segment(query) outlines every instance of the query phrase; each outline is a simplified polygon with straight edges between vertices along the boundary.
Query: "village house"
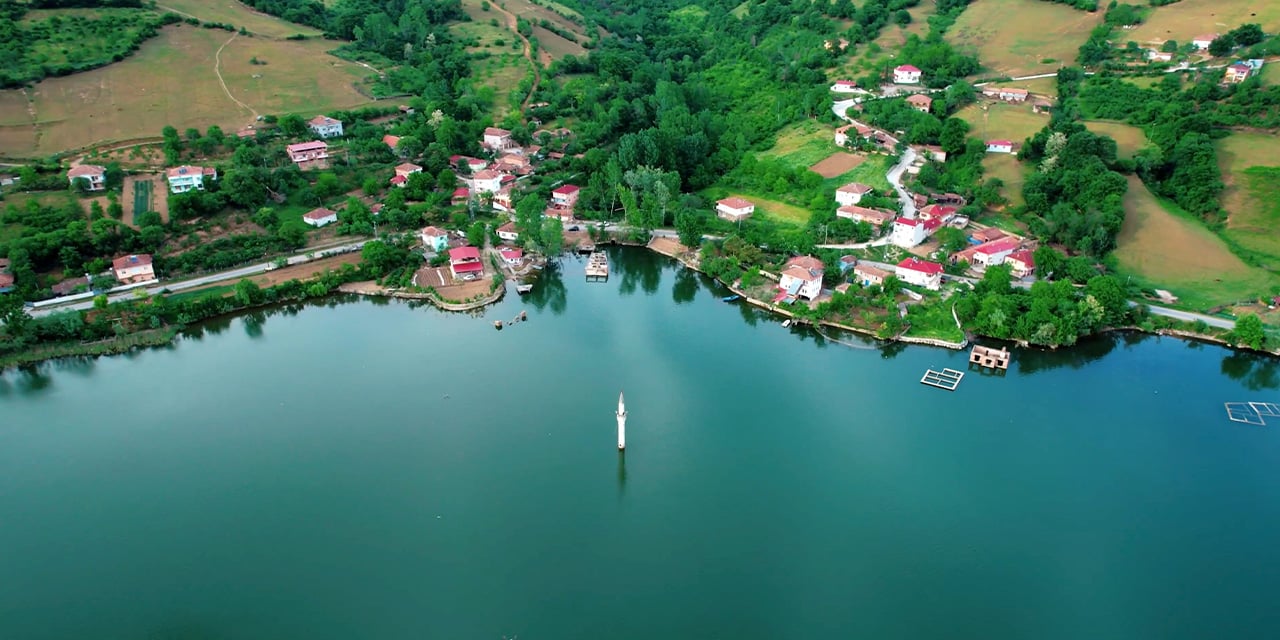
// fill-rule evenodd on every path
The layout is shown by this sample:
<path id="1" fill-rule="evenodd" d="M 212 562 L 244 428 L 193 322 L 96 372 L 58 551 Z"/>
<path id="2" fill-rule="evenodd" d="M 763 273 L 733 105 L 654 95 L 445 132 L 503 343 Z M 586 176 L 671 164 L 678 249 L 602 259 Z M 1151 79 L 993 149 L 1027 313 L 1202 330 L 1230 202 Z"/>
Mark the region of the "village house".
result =
<path id="1" fill-rule="evenodd" d="M 1032 251 L 1025 249 L 1021 249 L 1010 254 L 1004 259 L 1004 263 L 1010 266 L 1011 271 L 1011 275 L 1017 278 L 1024 278 L 1032 274 L 1035 269 L 1035 265 Z"/>
<path id="2" fill-rule="evenodd" d="M 883 285 L 886 278 L 894 274 L 879 268 L 864 264 L 859 264 L 854 269 L 854 280 L 863 287 L 869 287 L 875 285 Z"/>
<path id="3" fill-rule="evenodd" d="M 1023 89 L 1009 88 L 984 87 L 982 91 L 984 96 L 1008 102 L 1024 102 L 1029 96 L 1029 92 Z"/>
<path id="4" fill-rule="evenodd" d="M 456 206 L 466 204 L 470 198 L 470 190 L 465 187 L 458 187 L 452 194 L 450 204 Z"/>
<path id="5" fill-rule="evenodd" d="M 0 293 L 5 293 L 11 291 L 14 287 L 15 277 L 11 274 L 0 272 Z"/>
<path id="6" fill-rule="evenodd" d="M 838 218 L 844 218 L 852 221 L 855 223 L 864 222 L 872 226 L 878 234 L 881 226 L 894 218 L 897 215 L 892 211 L 862 207 L 857 205 L 847 205 L 837 209 L 836 214 Z"/>
<path id="7" fill-rule="evenodd" d="M 338 217 L 337 212 L 322 207 L 309 211 L 302 216 L 304 223 L 315 227 L 321 227 L 338 221 Z"/>
<path id="8" fill-rule="evenodd" d="M 945 162 L 947 158 L 947 154 L 939 145 L 914 145 L 913 148 L 922 156 L 930 160 L 937 162 Z"/>
<path id="9" fill-rule="evenodd" d="M 923 113 L 929 113 L 933 100 L 931 97 L 921 94 L 914 94 L 906 98 L 906 103 L 914 109 Z"/>
<path id="10" fill-rule="evenodd" d="M 519 266 L 522 260 L 523 256 L 522 250 L 515 248 L 503 248 L 499 250 L 500 256 L 507 265 L 512 266 Z"/>
<path id="11" fill-rule="evenodd" d="M 327 143 L 322 141 L 313 141 L 311 142 L 297 143 L 286 146 L 286 151 L 291 161 L 299 165 L 300 169 L 319 168 L 324 168 L 327 164 L 328 155 L 327 151 L 328 147 Z"/>
<path id="12" fill-rule="evenodd" d="M 324 138 L 340 137 L 344 134 L 342 121 L 323 115 L 319 115 L 307 122 L 308 127 L 319 137 Z"/>
<path id="13" fill-rule="evenodd" d="M 420 230 L 420 234 L 424 247 L 430 251 L 438 252 L 446 248 L 448 244 L 448 232 L 434 226 L 428 226 Z"/>
<path id="14" fill-rule="evenodd" d="M 848 144 L 849 139 L 847 131 L 855 126 L 852 124 L 846 124 L 836 129 L 834 133 L 834 143 L 840 147 L 844 147 Z"/>
<path id="15" fill-rule="evenodd" d="M 857 87 L 855 81 L 845 80 L 836 80 L 830 88 L 831 92 L 842 93 L 853 93 L 857 92 Z"/>
<path id="16" fill-rule="evenodd" d="M 923 287 L 932 290 L 938 290 L 941 286 L 942 265 L 913 257 L 902 260 L 896 267 L 896 276 L 905 283 Z"/>
<path id="17" fill-rule="evenodd" d="M 979 230 L 974 231 L 969 237 L 969 242 L 978 245 L 992 241 L 1001 238 L 1006 237 L 1008 234 L 996 227 L 992 226 Z"/>
<path id="18" fill-rule="evenodd" d="M 552 206 L 571 209 L 575 206 L 579 196 L 580 189 L 577 185 L 567 184 L 553 190 L 551 196 L 551 202 Z"/>
<path id="19" fill-rule="evenodd" d="M 838 205 L 845 206 L 859 204 L 863 196 L 874 192 L 873 187 L 865 184 L 854 182 L 842 186 L 837 189 L 835 193 L 835 199 Z"/>
<path id="20" fill-rule="evenodd" d="M 75 186 L 78 179 L 86 181 L 86 190 L 91 191 L 97 191 L 105 189 L 105 167 L 85 164 L 73 167 L 67 172 L 68 178 L 71 185 Z"/>
<path id="21" fill-rule="evenodd" d="M 976 267 L 985 268 L 1002 264 L 1006 257 L 1018 249 L 1021 244 L 1017 238 L 1005 237 L 972 248 L 972 258 L 971 263 Z"/>
<path id="22" fill-rule="evenodd" d="M 822 281 L 825 269 L 821 260 L 811 256 L 799 256 L 789 259 L 780 275 L 778 286 L 779 293 L 773 301 L 792 301 L 798 297 L 813 300 L 821 294 Z"/>
<path id="23" fill-rule="evenodd" d="M 510 186 L 504 186 L 492 195 L 490 205 L 493 209 L 500 211 L 507 212 L 514 212 L 513 190 Z"/>
<path id="24" fill-rule="evenodd" d="M 1146 59 L 1152 62 L 1171 62 L 1173 58 L 1173 52 L 1165 52 L 1153 49 L 1146 50 Z"/>
<path id="25" fill-rule="evenodd" d="M 986 142 L 986 151 L 989 153 L 1014 153 L 1014 142 L 1007 140 L 991 140 Z"/>
<path id="26" fill-rule="evenodd" d="M 918 217 L 927 220 L 939 220 L 944 224 L 948 223 L 955 215 L 959 208 L 954 206 L 935 203 L 925 206 L 918 211 Z"/>
<path id="27" fill-rule="evenodd" d="M 449 160 L 450 165 L 459 170 L 469 173 L 474 173 L 483 170 L 488 166 L 488 162 L 482 159 L 459 155 L 452 155 Z"/>
<path id="28" fill-rule="evenodd" d="M 448 251 L 451 273 L 455 279 L 462 278 L 473 279 L 483 273 L 484 267 L 479 249 L 472 246 L 457 247 Z"/>
<path id="29" fill-rule="evenodd" d="M 1199 50 L 1207 50 L 1213 41 L 1220 36 L 1216 32 L 1211 34 L 1206 34 L 1195 36 L 1192 40 L 1192 45 Z"/>
<path id="30" fill-rule="evenodd" d="M 135 254 L 114 259 L 112 265 L 115 278 L 121 283 L 128 284 L 151 281 L 156 279 L 153 266 L 153 257 L 149 254 Z"/>
<path id="31" fill-rule="evenodd" d="M 515 146 L 517 146 L 512 139 L 510 131 L 504 129 L 493 127 L 488 127 L 483 131 L 482 147 L 495 153 L 505 151 Z"/>
<path id="32" fill-rule="evenodd" d="M 1236 84 L 1243 82 L 1249 78 L 1254 72 L 1253 68 L 1249 65 L 1243 62 L 1238 61 L 1226 67 L 1223 80 L 1227 83 Z"/>
<path id="33" fill-rule="evenodd" d="M 718 200 L 716 208 L 718 217 L 730 221 L 739 221 L 752 215 L 755 208 L 754 204 L 742 198 L 736 197 L 731 197 L 726 199 Z"/>
<path id="34" fill-rule="evenodd" d="M 839 258 L 838 262 L 840 270 L 842 274 L 847 272 L 855 267 L 858 261 L 857 257 L 852 255 L 844 255 Z"/>
<path id="35" fill-rule="evenodd" d="M 421 166 L 411 163 L 402 163 L 394 168 L 395 175 L 390 179 L 391 185 L 402 188 L 407 184 L 409 176 L 416 173 L 420 173 L 424 170 Z"/>
<path id="36" fill-rule="evenodd" d="M 573 221 L 573 210 L 571 209 L 553 206 L 549 206 L 544 209 L 543 217 L 548 218 L 556 218 L 566 225 Z"/>
<path id="37" fill-rule="evenodd" d="M 933 220 L 898 218 L 894 222 L 891 234 L 891 243 L 897 246 L 908 249 L 917 246 L 922 243 L 938 229 L 943 225 L 940 220 Z"/>
<path id="38" fill-rule="evenodd" d="M 497 228 L 497 234 L 500 239 L 507 242 L 514 242 L 519 239 L 519 235 L 516 229 L 516 226 L 513 221 L 509 221 Z"/>
<path id="39" fill-rule="evenodd" d="M 217 172 L 215 168 L 183 165 L 178 167 L 167 169 L 167 179 L 170 191 L 175 194 L 204 189 L 204 182 L 206 178 L 213 180 L 217 178 Z"/>
<path id="40" fill-rule="evenodd" d="M 503 174 L 493 170 L 486 169 L 475 173 L 472 179 L 472 190 L 478 193 L 496 193 L 501 187 Z"/>
<path id="41" fill-rule="evenodd" d="M 912 65 L 907 64 L 896 67 L 893 71 L 894 84 L 919 84 L 921 81 L 922 71 L 918 68 Z"/>
<path id="42" fill-rule="evenodd" d="M 514 153 L 508 153 L 497 159 L 490 168 L 503 173 L 508 173 L 522 175 L 527 175 L 532 172 L 532 168 L 530 160 L 526 157 L 520 154 Z"/>
<path id="43" fill-rule="evenodd" d="M 404 157 L 405 154 L 400 151 L 398 147 L 401 138 L 398 136 L 388 134 L 383 136 L 382 140 L 384 144 L 386 144 L 391 151 L 400 157 Z"/>

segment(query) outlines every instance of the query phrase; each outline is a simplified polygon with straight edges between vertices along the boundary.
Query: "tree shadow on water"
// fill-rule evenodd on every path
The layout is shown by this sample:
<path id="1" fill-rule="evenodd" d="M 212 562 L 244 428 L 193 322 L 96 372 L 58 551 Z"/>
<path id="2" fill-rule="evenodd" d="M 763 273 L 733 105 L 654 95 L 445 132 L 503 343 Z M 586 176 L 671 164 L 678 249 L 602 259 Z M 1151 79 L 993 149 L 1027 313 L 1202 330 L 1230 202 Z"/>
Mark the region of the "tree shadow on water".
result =
<path id="1" fill-rule="evenodd" d="M 1222 361 L 1220 367 L 1221 372 L 1232 380 L 1240 382 L 1251 391 L 1276 390 L 1280 385 L 1280 361 L 1271 356 L 1242 351 L 1233 351 L 1225 356 Z"/>
<path id="2" fill-rule="evenodd" d="M 696 273 L 689 269 L 685 268 L 676 270 L 675 281 L 672 290 L 672 300 L 677 304 L 686 304 L 691 302 L 695 299 L 700 287 L 700 283 Z"/>

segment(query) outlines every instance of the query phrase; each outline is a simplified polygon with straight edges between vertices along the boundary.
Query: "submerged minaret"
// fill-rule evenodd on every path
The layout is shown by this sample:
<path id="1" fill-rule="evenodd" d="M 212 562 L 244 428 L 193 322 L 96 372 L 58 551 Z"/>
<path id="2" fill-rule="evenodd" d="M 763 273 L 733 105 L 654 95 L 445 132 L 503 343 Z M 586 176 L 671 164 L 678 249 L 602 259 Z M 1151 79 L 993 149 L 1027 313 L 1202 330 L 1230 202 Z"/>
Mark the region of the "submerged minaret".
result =
<path id="1" fill-rule="evenodd" d="M 623 393 L 620 391 L 617 413 L 616 412 L 617 423 L 618 449 L 621 451 L 625 449 L 625 426 L 627 415 L 625 408 Z"/>

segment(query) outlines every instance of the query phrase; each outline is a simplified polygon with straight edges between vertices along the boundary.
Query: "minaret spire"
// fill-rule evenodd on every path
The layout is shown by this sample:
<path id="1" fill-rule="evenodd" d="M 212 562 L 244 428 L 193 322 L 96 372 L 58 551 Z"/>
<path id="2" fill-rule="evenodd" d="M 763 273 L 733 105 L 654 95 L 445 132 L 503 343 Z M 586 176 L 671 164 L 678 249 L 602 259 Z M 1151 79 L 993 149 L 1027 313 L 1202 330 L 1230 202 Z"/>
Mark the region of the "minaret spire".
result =
<path id="1" fill-rule="evenodd" d="M 625 449 L 625 426 L 627 415 L 623 394 L 620 390 L 617 413 L 616 412 L 617 421 L 618 449 L 621 451 Z"/>

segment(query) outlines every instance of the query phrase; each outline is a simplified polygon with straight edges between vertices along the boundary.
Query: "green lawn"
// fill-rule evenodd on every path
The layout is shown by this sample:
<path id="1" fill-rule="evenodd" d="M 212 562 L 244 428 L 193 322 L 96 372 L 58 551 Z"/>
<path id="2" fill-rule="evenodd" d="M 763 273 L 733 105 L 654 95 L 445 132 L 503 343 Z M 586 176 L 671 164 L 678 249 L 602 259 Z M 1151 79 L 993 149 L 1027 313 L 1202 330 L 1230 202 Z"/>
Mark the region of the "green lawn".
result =
<path id="1" fill-rule="evenodd" d="M 833 192 L 836 188 L 852 182 L 858 182 L 869 185 L 875 188 L 878 194 L 885 195 L 890 195 L 894 193 L 892 187 L 887 180 L 886 173 L 893 164 L 893 159 L 888 156 L 876 154 L 867 156 L 864 162 L 850 171 L 833 178 L 824 180 L 823 188 Z"/>
<path id="2" fill-rule="evenodd" d="M 769 198 L 744 192 L 730 192 L 727 197 L 739 197 L 750 201 L 756 205 L 755 216 L 763 214 L 772 219 L 791 224 L 802 225 L 807 223 L 811 214 L 808 209 Z"/>
<path id="3" fill-rule="evenodd" d="M 1049 124 L 1049 116 L 1033 113 L 1031 105 L 1026 104 L 976 103 L 961 110 L 957 116 L 970 124 L 970 136 L 983 140 L 1008 140 L 1018 143 L 1033 135 Z"/>
<path id="4" fill-rule="evenodd" d="M 235 284 L 230 285 L 221 285 L 189 291 L 172 294 L 165 296 L 171 301 L 178 302 L 176 301 L 201 299 L 209 297 L 216 297 L 221 298 L 231 294 L 235 289 Z"/>
<path id="5" fill-rule="evenodd" d="M 1275 200 L 1280 194 L 1280 159 L 1275 156 L 1276 140 L 1275 135 L 1237 132 L 1216 142 L 1219 164 L 1226 187 L 1222 195 L 1222 203 L 1229 215 L 1223 234 L 1241 253 L 1275 271 L 1280 271 L 1280 214 Z"/>
<path id="6" fill-rule="evenodd" d="M 984 172 L 984 178 L 999 178 L 1005 185 L 1002 193 L 1009 202 L 1010 206 L 1022 206 L 1025 202 L 1022 192 L 1022 187 L 1028 173 L 1028 167 L 1019 162 L 1017 158 L 1011 154 L 986 154 L 982 161 Z"/>
<path id="7" fill-rule="evenodd" d="M 1117 142 L 1120 157 L 1132 157 L 1140 150 L 1149 144 L 1144 131 L 1138 127 L 1119 122 L 1095 120 L 1083 122 L 1087 129 L 1094 133 L 1109 136 Z"/>
<path id="8" fill-rule="evenodd" d="M 771 148 L 760 153 L 760 156 L 778 158 L 796 167 L 809 167 L 839 151 L 834 142 L 834 127 L 811 120 L 807 120 L 787 127 L 780 131 L 774 144 Z"/>

